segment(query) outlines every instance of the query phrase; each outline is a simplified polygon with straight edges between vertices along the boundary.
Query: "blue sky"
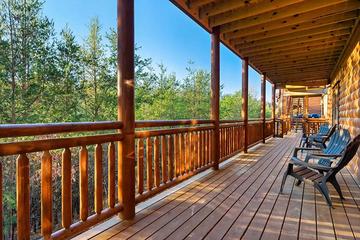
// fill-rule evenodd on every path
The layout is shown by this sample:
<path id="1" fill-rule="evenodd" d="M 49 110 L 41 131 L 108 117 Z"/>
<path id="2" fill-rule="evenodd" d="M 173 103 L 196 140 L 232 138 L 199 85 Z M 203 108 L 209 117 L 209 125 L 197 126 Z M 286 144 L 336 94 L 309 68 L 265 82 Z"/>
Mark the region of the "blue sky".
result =
<path id="1" fill-rule="evenodd" d="M 185 68 L 190 60 L 194 62 L 194 67 L 210 70 L 210 35 L 203 29 L 187 16 L 183 13 L 168 0 L 135 0 L 135 40 L 137 45 L 141 47 L 139 54 L 144 57 L 152 57 L 154 64 L 163 63 L 169 71 L 174 73 L 181 79 L 185 74 Z M 116 0 L 101 1 L 97 0 L 45 0 L 44 10 L 44 14 L 54 20 L 56 31 L 58 32 L 67 24 L 77 36 L 80 41 L 86 37 L 90 19 L 96 16 L 99 18 L 103 31 L 116 27 Z M 225 46 L 221 46 L 221 82 L 224 86 L 223 93 L 231 93 L 241 89 L 241 60 L 229 50 Z M 250 89 L 254 90 L 259 98 L 260 94 L 260 77 L 258 73 L 250 68 L 249 73 L 249 79 Z M 267 101 L 271 100 L 271 85 L 267 82 Z"/>

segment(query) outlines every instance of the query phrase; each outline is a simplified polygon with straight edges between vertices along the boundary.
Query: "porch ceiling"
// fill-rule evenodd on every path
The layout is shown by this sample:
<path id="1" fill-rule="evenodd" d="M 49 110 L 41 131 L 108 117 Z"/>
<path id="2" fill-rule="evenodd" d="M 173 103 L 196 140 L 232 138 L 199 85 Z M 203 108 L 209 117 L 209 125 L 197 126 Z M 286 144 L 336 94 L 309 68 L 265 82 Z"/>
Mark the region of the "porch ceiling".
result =
<path id="1" fill-rule="evenodd" d="M 348 46 L 355 41 L 359 41 L 359 18 L 360 0 L 355 0 L 170 0 L 209 32 L 216 27 L 220 28 L 222 42 L 241 58 L 248 57 L 251 66 L 260 72 L 265 73 L 272 82 L 282 86 L 286 84 L 318 86 L 327 84 L 347 53 Z"/>

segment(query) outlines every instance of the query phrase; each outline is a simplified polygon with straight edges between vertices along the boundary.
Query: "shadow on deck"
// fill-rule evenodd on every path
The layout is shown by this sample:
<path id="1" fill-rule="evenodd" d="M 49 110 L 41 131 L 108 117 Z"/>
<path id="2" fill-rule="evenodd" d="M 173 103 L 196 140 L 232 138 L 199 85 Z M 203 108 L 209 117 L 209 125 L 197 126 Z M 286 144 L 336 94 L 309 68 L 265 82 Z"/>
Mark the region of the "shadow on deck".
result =
<path id="1" fill-rule="evenodd" d="M 190 183 L 178 187 L 167 196 L 159 195 L 139 205 L 135 219 L 131 221 L 122 221 L 114 218 L 77 237 L 79 239 L 182 239 L 186 238 L 199 239 L 324 239 L 351 239 L 360 238 L 360 187 L 346 168 L 337 176 L 346 199 L 342 202 L 333 188 L 329 186 L 335 209 L 329 209 L 321 195 L 308 182 L 295 187 L 293 178 L 288 178 L 283 195 L 279 194 L 280 182 L 294 147 L 298 144 L 300 135 L 291 134 L 282 139 L 271 139 L 265 144 L 260 145 L 250 150 L 248 154 L 240 154 L 223 164 L 219 172 L 209 171 L 200 178 L 192 179 Z"/>

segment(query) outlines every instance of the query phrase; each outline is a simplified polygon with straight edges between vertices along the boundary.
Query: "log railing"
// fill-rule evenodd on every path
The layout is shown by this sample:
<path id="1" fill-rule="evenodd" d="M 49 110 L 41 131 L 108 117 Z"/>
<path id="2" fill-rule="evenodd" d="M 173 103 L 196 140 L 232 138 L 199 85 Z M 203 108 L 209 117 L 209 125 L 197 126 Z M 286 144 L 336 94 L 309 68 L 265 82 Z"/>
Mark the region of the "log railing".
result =
<path id="1" fill-rule="evenodd" d="M 303 128 L 305 133 L 308 134 L 313 134 L 318 132 L 321 125 L 329 122 L 328 121 L 328 120 L 324 118 L 305 118 L 303 124 Z"/>
<path id="2" fill-rule="evenodd" d="M 1 125 L 0 130 L 0 157 L 16 157 L 16 189 L 17 235 L 18 239 L 28 239 L 32 228 L 30 219 L 30 169 L 36 158 L 41 162 L 40 171 L 41 188 L 40 202 L 31 203 L 41 205 L 41 235 L 46 239 L 50 238 L 59 239 L 71 237 L 102 221 L 111 217 L 122 211 L 123 206 L 118 197 L 120 190 L 115 179 L 119 177 L 115 168 L 118 164 L 117 149 L 117 143 L 123 139 L 121 122 L 100 122 L 94 123 L 27 124 L 23 125 Z M 136 191 L 135 202 L 139 203 L 160 192 L 192 176 L 213 166 L 213 156 L 214 120 L 181 120 L 177 121 L 136 121 L 135 143 L 136 181 Z M 220 160 L 224 161 L 244 149 L 244 125 L 242 121 L 236 120 L 220 121 Z M 263 121 L 255 120 L 249 120 L 249 145 L 253 145 L 265 138 L 273 135 L 273 121 L 267 120 L 265 126 L 265 136 L 263 136 L 262 127 Z M 61 180 L 61 199 L 54 199 L 52 181 L 54 174 L 53 164 L 55 161 L 59 161 Z M 74 216 L 72 205 L 74 188 L 73 184 L 74 172 L 78 172 L 79 185 L 78 189 L 79 199 L 79 207 L 78 216 Z M 61 222 L 57 225 L 53 223 L 53 217 L 54 201 L 61 201 Z M 94 190 L 89 189 L 90 173 L 89 169 L 93 169 Z M 0 163 L 0 183 L 2 187 L 2 167 Z M 74 162 L 74 158 L 78 159 L 78 167 Z M 0 215 L 2 220 L 2 206 L 0 206 Z M 0 199 L 2 196 L 2 188 L 0 188 Z M 92 204 L 88 203 L 93 196 Z"/>
<path id="3" fill-rule="evenodd" d="M 212 166 L 212 142 L 214 131 L 213 121 L 209 120 L 181 120 L 177 121 L 140 121 L 136 123 L 137 130 L 135 135 L 136 139 L 135 155 L 136 163 L 136 177 L 137 181 L 136 192 L 136 202 L 138 203 Z"/>
<path id="4" fill-rule="evenodd" d="M 41 184 L 40 203 L 31 203 L 41 205 L 41 235 L 46 239 L 52 238 L 54 239 L 70 237 L 116 214 L 122 210 L 122 203 L 117 203 L 115 192 L 116 183 L 115 179 L 116 143 L 122 140 L 121 130 L 122 126 L 121 122 L 100 122 L 96 123 L 71 123 L 49 124 L 0 125 L 0 137 L 4 139 L 0 145 L 0 157 L 16 156 L 16 191 L 17 239 L 29 239 L 31 226 L 30 217 L 30 168 L 35 157 L 39 156 L 41 163 Z M 61 157 L 61 199 L 55 199 L 61 202 L 61 229 L 54 231 L 53 216 L 53 199 L 52 192 L 53 162 L 56 155 Z M 75 152 L 79 154 L 79 169 L 75 169 L 79 174 L 79 194 L 80 198 L 79 220 L 74 219 L 72 211 L 72 196 L 73 188 L 72 183 L 74 166 L 72 162 L 72 156 Z M 94 209 L 89 209 L 89 191 L 88 187 L 89 161 L 90 155 L 94 160 Z M 104 207 L 103 181 L 107 181 L 107 206 Z M 108 164 L 106 180 L 103 176 L 104 170 L 102 166 L 105 160 Z M 84 132 L 100 131 L 102 132 L 84 136 Z M 31 136 L 35 139 L 24 141 L 24 136 Z M 65 137 L 59 135 L 69 133 Z M 0 187 L 0 197 L 3 194 Z M 0 169 L 0 177 L 2 173 L 2 169 Z M 107 132 L 112 129 L 112 133 Z M 91 215 L 92 211 L 96 212 Z"/>
<path id="5" fill-rule="evenodd" d="M 238 153 L 243 150 L 244 146 L 244 126 L 243 121 L 233 120 L 226 120 L 224 121 L 220 121 L 220 146 L 220 161 L 223 161 L 232 156 Z"/>
<path id="6" fill-rule="evenodd" d="M 273 134 L 277 137 L 281 137 L 281 138 L 288 133 L 291 129 L 291 123 L 290 119 L 286 118 L 284 119 L 276 119 L 275 122 L 275 134 Z"/>

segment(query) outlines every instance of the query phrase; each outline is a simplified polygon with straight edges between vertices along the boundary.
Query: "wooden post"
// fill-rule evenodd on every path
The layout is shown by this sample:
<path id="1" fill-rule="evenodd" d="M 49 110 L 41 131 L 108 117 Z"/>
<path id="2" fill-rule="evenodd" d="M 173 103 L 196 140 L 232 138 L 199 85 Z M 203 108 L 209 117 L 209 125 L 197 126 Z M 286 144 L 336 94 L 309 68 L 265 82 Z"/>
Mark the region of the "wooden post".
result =
<path id="1" fill-rule="evenodd" d="M 119 142 L 118 155 L 119 162 L 118 167 L 118 198 L 121 204 L 123 204 L 123 210 L 119 215 L 124 219 L 129 219 L 135 217 L 135 131 L 134 97 L 134 0 L 118 0 L 117 8 L 118 52 L 117 56 L 118 66 L 118 120 L 123 122 L 123 127 L 122 132 L 124 136 L 123 142 Z"/>
<path id="2" fill-rule="evenodd" d="M 220 155 L 219 150 L 220 152 L 219 135 L 220 137 L 219 131 L 220 109 L 219 111 L 220 106 L 219 102 L 220 94 L 220 31 L 219 27 L 215 27 L 211 35 L 211 120 L 214 120 L 214 125 L 215 127 L 212 142 L 213 140 L 212 149 L 212 153 L 214 166 L 213 167 L 216 171 L 219 167 L 219 161 Z"/>
<path id="3" fill-rule="evenodd" d="M 303 102 L 304 106 L 304 116 L 306 119 L 309 113 L 308 110 L 309 100 L 309 96 L 305 96 L 304 99 L 304 104 Z"/>
<path id="4" fill-rule="evenodd" d="M 242 66 L 242 117 L 244 124 L 244 152 L 247 153 L 248 143 L 248 59 L 247 57 L 243 59 Z"/>
<path id="5" fill-rule="evenodd" d="M 276 101 L 276 89 L 275 84 L 272 84 L 272 111 L 273 127 L 273 136 L 274 138 L 276 134 L 275 133 L 275 127 L 276 123 L 275 122 L 276 118 L 275 113 L 276 105 L 275 107 Z"/>
<path id="6" fill-rule="evenodd" d="M 262 142 L 265 143 L 266 135 L 266 76 L 267 75 L 263 74 L 261 80 L 261 110 L 262 128 Z"/>

